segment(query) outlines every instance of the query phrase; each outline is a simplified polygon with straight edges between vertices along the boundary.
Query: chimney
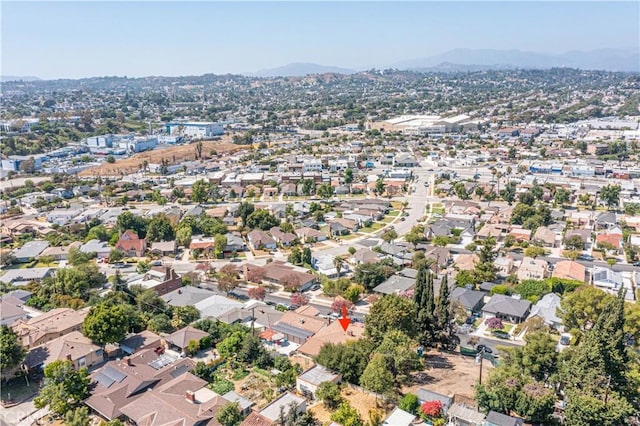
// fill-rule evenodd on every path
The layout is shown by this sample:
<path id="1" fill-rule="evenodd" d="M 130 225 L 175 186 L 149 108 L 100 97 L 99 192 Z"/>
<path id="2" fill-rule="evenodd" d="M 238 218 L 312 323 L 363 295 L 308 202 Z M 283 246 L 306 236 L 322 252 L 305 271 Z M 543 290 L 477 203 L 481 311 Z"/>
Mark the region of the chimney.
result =
<path id="1" fill-rule="evenodd" d="M 124 359 L 124 363 L 128 366 L 132 366 L 132 365 L 131 361 L 129 357 L 125 357 Z"/>
<path id="2" fill-rule="evenodd" d="M 193 391 L 187 390 L 185 393 L 185 398 L 189 401 L 193 403 L 197 402 L 196 401 L 195 398 L 195 394 Z"/>
<path id="3" fill-rule="evenodd" d="M 72 361 L 72 357 L 71 354 L 66 354 L 66 360 L 71 361 Z"/>

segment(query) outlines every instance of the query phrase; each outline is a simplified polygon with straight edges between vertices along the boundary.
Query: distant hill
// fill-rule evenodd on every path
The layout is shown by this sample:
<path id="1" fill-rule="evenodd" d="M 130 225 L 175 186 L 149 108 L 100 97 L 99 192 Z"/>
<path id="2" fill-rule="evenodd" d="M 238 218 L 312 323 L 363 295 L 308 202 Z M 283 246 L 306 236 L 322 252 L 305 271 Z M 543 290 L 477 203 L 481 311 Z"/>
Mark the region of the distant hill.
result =
<path id="1" fill-rule="evenodd" d="M 417 59 L 402 61 L 391 65 L 391 68 L 419 70 L 463 70 L 464 66 L 471 66 L 469 70 L 480 69 L 538 68 L 544 69 L 546 68 L 563 67 L 595 70 L 640 72 L 640 55 L 634 49 L 601 49 L 589 51 L 572 51 L 560 54 L 547 54 L 516 50 L 476 49 L 455 49 L 439 54 Z"/>
<path id="2" fill-rule="evenodd" d="M 32 76 L 0 76 L 0 82 L 19 81 L 37 81 L 41 80 L 40 78 Z"/>
<path id="3" fill-rule="evenodd" d="M 338 74 L 343 74 L 347 75 L 356 73 L 357 71 L 350 69 L 333 66 L 328 66 L 312 63 L 291 63 L 280 67 L 268 69 L 264 69 L 252 74 L 247 75 L 259 77 L 284 77 L 297 76 L 295 77 L 317 74 L 333 73 Z"/>

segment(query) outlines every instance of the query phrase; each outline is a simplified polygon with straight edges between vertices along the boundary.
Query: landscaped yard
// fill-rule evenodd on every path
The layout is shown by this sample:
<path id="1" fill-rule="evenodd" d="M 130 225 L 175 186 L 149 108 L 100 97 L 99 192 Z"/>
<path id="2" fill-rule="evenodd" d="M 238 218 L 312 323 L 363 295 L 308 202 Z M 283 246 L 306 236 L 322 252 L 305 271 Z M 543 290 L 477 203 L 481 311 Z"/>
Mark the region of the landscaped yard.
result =
<path id="1" fill-rule="evenodd" d="M 389 216 L 395 217 L 399 215 L 400 215 L 401 211 L 397 210 L 393 210 L 386 215 Z"/>
<path id="2" fill-rule="evenodd" d="M 395 217 L 391 216 L 386 216 L 380 221 L 386 224 L 393 222 L 395 219 Z"/>
<path id="3" fill-rule="evenodd" d="M 371 226 L 365 227 L 360 229 L 359 232 L 364 233 L 371 233 L 376 231 L 384 227 L 385 225 L 384 223 L 376 222 L 374 222 Z"/>
<path id="4" fill-rule="evenodd" d="M 39 383 L 34 381 L 30 380 L 28 386 L 24 378 L 15 378 L 3 384 L 0 388 L 0 397 L 3 405 L 9 405 L 23 400 L 37 393 L 39 388 Z"/>
<path id="5" fill-rule="evenodd" d="M 386 417 L 386 413 L 390 407 L 382 407 L 385 404 L 381 401 L 376 402 L 376 398 L 374 396 L 366 394 L 358 390 L 345 386 L 342 391 L 341 396 L 346 400 L 358 411 L 361 417 L 365 421 L 369 419 L 369 412 L 376 409 L 380 410 L 383 418 Z M 324 407 L 321 403 L 317 403 L 309 407 L 309 411 L 313 413 L 316 418 L 323 424 L 327 424 L 331 423 L 331 412 Z M 379 404 L 381 407 L 377 408 Z"/>

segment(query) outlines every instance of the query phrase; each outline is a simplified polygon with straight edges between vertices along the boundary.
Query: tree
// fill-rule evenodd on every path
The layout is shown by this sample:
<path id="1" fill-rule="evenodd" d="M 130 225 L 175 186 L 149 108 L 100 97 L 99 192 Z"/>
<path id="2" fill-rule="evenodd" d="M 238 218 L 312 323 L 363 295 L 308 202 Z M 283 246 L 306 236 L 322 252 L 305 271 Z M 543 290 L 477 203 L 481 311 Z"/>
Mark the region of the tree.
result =
<path id="1" fill-rule="evenodd" d="M 21 345 L 17 335 L 12 329 L 5 325 L 0 326 L 0 372 L 4 373 L 12 370 L 20 365 L 23 361 L 28 351 Z"/>
<path id="2" fill-rule="evenodd" d="M 323 404 L 327 408 L 331 410 L 335 410 L 342 401 L 342 399 L 340 391 L 340 387 L 335 383 L 326 381 L 320 384 L 316 391 L 316 396 Z"/>
<path id="3" fill-rule="evenodd" d="M 167 215 L 163 213 L 158 213 L 150 220 L 147 226 L 147 230 L 146 237 L 147 241 L 151 242 L 160 241 L 170 241 L 174 239 L 174 230 L 171 221 Z"/>
<path id="4" fill-rule="evenodd" d="M 253 287 L 248 290 L 248 296 L 252 299 L 260 300 L 264 300 L 266 296 L 266 291 L 264 287 Z"/>
<path id="5" fill-rule="evenodd" d="M 569 200 L 571 195 L 570 191 L 566 189 L 561 187 L 557 187 L 554 196 L 554 202 L 557 204 L 561 205 L 561 206 L 566 204 Z"/>
<path id="6" fill-rule="evenodd" d="M 585 244 L 580 235 L 575 234 L 568 237 L 564 240 L 565 247 L 567 250 L 576 251 L 580 251 L 584 250 L 584 244 Z"/>
<path id="7" fill-rule="evenodd" d="M 344 297 L 348 300 L 354 304 L 359 300 L 360 296 L 364 291 L 364 287 L 358 284 L 351 284 L 344 293 Z"/>
<path id="8" fill-rule="evenodd" d="M 177 231 L 176 234 L 176 240 L 177 244 L 181 246 L 187 247 L 189 246 L 192 239 L 192 230 L 190 226 L 180 226 Z"/>
<path id="9" fill-rule="evenodd" d="M 397 232 L 393 229 L 389 229 L 382 234 L 382 238 L 385 242 L 389 243 L 397 238 L 398 236 Z"/>
<path id="10" fill-rule="evenodd" d="M 482 282 L 486 281 L 490 282 L 495 280 L 497 276 L 494 261 L 497 255 L 496 251 L 494 250 L 496 243 L 495 239 L 491 237 L 484 240 L 478 254 L 479 256 L 479 261 L 475 264 L 474 273 L 476 278 L 476 282 Z"/>
<path id="11" fill-rule="evenodd" d="M 603 186 L 600 190 L 599 196 L 606 204 L 608 208 L 617 207 L 619 204 L 619 200 L 621 189 L 621 185 L 615 185 L 611 184 L 609 185 Z"/>
<path id="12" fill-rule="evenodd" d="M 340 296 L 336 297 L 335 297 L 333 302 L 331 306 L 332 311 L 341 315 L 344 307 L 348 310 L 352 309 L 353 304 L 351 301 L 344 298 Z"/>
<path id="13" fill-rule="evenodd" d="M 352 183 L 353 182 L 354 174 L 353 169 L 349 168 L 348 167 L 345 171 L 344 178 L 345 183 L 348 184 Z"/>
<path id="14" fill-rule="evenodd" d="M 431 344 L 434 340 L 436 334 L 435 311 L 435 299 L 433 281 L 433 275 L 425 268 L 418 271 L 415 283 L 414 295 L 413 299 L 416 305 L 416 312 L 415 325 L 418 335 L 419 342 L 423 345 Z"/>
<path id="15" fill-rule="evenodd" d="M 246 225 L 248 217 L 255 211 L 255 208 L 253 204 L 246 202 L 242 202 L 238 207 L 237 213 L 240 218 L 242 219 L 244 225 L 245 224 Z"/>
<path id="16" fill-rule="evenodd" d="M 303 265 L 311 265 L 312 261 L 312 255 L 311 250 L 309 247 L 305 247 L 302 254 L 302 261 Z"/>
<path id="17" fill-rule="evenodd" d="M 345 267 L 345 261 L 339 256 L 335 256 L 333 260 L 333 264 L 336 269 L 338 275 L 338 279 L 341 275 L 341 272 L 344 265 Z"/>
<path id="18" fill-rule="evenodd" d="M 439 339 L 441 343 L 445 345 L 449 344 L 451 336 L 453 332 L 452 326 L 451 309 L 449 295 L 449 288 L 446 274 L 442 279 L 440 286 L 439 295 L 436 301 L 435 316 L 436 314 L 436 329 L 439 334 Z"/>
<path id="19" fill-rule="evenodd" d="M 613 296 L 593 286 L 581 286 L 561 300 L 561 307 L 558 312 L 567 330 L 576 331 L 583 331 L 593 326 L 602 313 L 605 308 L 612 300 Z"/>
<path id="20" fill-rule="evenodd" d="M 415 347 L 415 341 L 404 333 L 398 330 L 391 330 L 385 336 L 381 343 L 373 352 L 381 355 L 386 359 L 386 367 L 392 375 L 394 381 L 399 387 L 404 383 L 406 383 L 412 371 L 420 368 L 420 360 Z"/>
<path id="21" fill-rule="evenodd" d="M 386 295 L 373 304 L 368 315 L 365 320 L 365 335 L 369 337 L 375 342 L 380 343 L 388 331 L 393 330 L 400 330 L 412 338 L 415 334 L 416 305 L 412 301 L 398 295 L 393 294 Z"/>
<path id="22" fill-rule="evenodd" d="M 409 393 L 399 400 L 398 407 L 403 410 L 412 414 L 416 414 L 419 406 L 419 400 L 416 394 Z"/>
<path id="23" fill-rule="evenodd" d="M 165 314 L 157 314 L 150 318 L 147 325 L 148 329 L 153 332 L 158 333 L 168 333 L 173 331 L 173 327 L 171 323 L 171 319 Z"/>
<path id="24" fill-rule="evenodd" d="M 71 411 L 67 412 L 65 415 L 65 419 L 64 424 L 67 426 L 89 426 L 91 423 L 91 419 L 89 415 L 88 407 L 83 406 L 81 407 L 77 407 Z"/>
<path id="25" fill-rule="evenodd" d="M 375 263 L 365 263 L 358 265 L 355 269 L 353 277 L 353 281 L 364 286 L 366 289 L 372 289 L 384 281 L 396 271 L 382 262 L 377 262 Z"/>
<path id="26" fill-rule="evenodd" d="M 216 416 L 217 422 L 224 426 L 236 426 L 240 424 L 242 420 L 242 416 L 240 411 L 238 402 L 229 402 L 222 407 L 221 407 Z"/>
<path id="27" fill-rule="evenodd" d="M 219 258 L 223 257 L 223 254 L 226 248 L 228 241 L 226 236 L 221 234 L 216 234 L 214 237 L 214 244 L 216 257 Z"/>
<path id="28" fill-rule="evenodd" d="M 532 377 L 537 381 L 542 382 L 546 382 L 552 375 L 556 373 L 558 361 L 558 354 L 556 350 L 556 341 L 548 333 L 542 332 L 530 332 L 526 334 L 526 345 L 516 349 L 514 356 L 516 364 L 521 368 L 524 373 Z"/>
<path id="29" fill-rule="evenodd" d="M 80 402 L 89 396 L 89 388 L 90 380 L 88 372 L 84 366 L 76 370 L 71 361 L 56 360 L 45 367 L 44 372 L 44 385 L 39 394 L 34 400 L 34 404 L 36 408 L 40 409 L 48 406 L 53 413 L 60 415 L 64 415 Z"/>
<path id="30" fill-rule="evenodd" d="M 208 200 L 210 187 L 209 182 L 201 179 L 195 182 L 192 186 L 192 193 L 191 197 L 193 202 L 200 203 L 204 202 Z"/>
<path id="31" fill-rule="evenodd" d="M 238 272 L 235 267 L 231 264 L 226 264 L 219 270 L 218 275 L 218 289 L 226 293 L 233 291 L 237 286 L 239 282 L 238 277 Z"/>
<path id="32" fill-rule="evenodd" d="M 442 413 L 442 402 L 439 400 L 432 401 L 425 401 L 420 407 L 420 412 L 429 418 L 434 418 L 441 417 Z"/>
<path id="33" fill-rule="evenodd" d="M 374 191 L 377 195 L 382 195 L 385 191 L 385 186 L 384 182 L 382 178 L 380 178 L 376 181 Z"/>
<path id="34" fill-rule="evenodd" d="M 136 272 L 140 274 L 143 274 L 149 271 L 151 267 L 149 262 L 144 260 L 142 260 L 138 262 L 136 266 Z"/>
<path id="35" fill-rule="evenodd" d="M 119 215 L 116 224 L 116 228 L 120 233 L 124 233 L 128 230 L 133 230 L 137 234 L 139 238 L 145 238 L 146 234 L 147 221 L 142 216 L 138 216 L 129 211 L 125 211 Z"/>
<path id="36" fill-rule="evenodd" d="M 364 422 L 356 409 L 352 407 L 348 401 L 345 401 L 340 404 L 338 408 L 331 416 L 331 420 L 343 426 L 364 426 Z"/>
<path id="37" fill-rule="evenodd" d="M 540 256 L 543 256 L 546 252 L 545 248 L 534 246 L 530 246 L 525 249 L 524 254 L 525 257 L 536 258 Z"/>
<path id="38" fill-rule="evenodd" d="M 365 369 L 360 380 L 362 387 L 368 390 L 378 394 L 388 395 L 394 389 L 394 380 L 393 376 L 387 367 L 387 363 L 385 357 L 381 354 L 374 354 L 371 360 Z"/>
<path id="39" fill-rule="evenodd" d="M 489 329 L 496 330 L 502 329 L 504 326 L 501 319 L 496 317 L 492 317 L 485 320 L 485 324 Z"/>
<path id="40" fill-rule="evenodd" d="M 123 340 L 128 330 L 129 323 L 122 306 L 109 306 L 105 304 L 101 304 L 91 308 L 84 320 L 82 328 L 83 334 L 97 344 L 103 346 L 108 343 L 116 343 Z"/>
<path id="41" fill-rule="evenodd" d="M 264 209 L 259 209 L 250 214 L 247 218 L 246 222 L 246 226 L 252 229 L 259 229 L 265 231 L 269 230 L 274 227 L 279 225 L 280 221 L 274 216 Z"/>
<path id="42" fill-rule="evenodd" d="M 322 198 L 324 199 L 328 199 L 332 197 L 334 193 L 334 188 L 329 184 L 322 184 L 316 189 L 316 193 Z"/>
<path id="43" fill-rule="evenodd" d="M 300 292 L 296 292 L 292 294 L 291 299 L 291 303 L 295 305 L 302 306 L 307 305 L 309 302 L 309 297 L 305 294 Z"/>
<path id="44" fill-rule="evenodd" d="M 368 339 L 355 340 L 349 341 L 342 344 L 336 344 L 328 343 L 322 346 L 318 354 L 315 359 L 316 363 L 340 374 L 344 380 L 350 383 L 356 384 L 360 384 L 360 378 L 366 368 L 375 344 Z"/>

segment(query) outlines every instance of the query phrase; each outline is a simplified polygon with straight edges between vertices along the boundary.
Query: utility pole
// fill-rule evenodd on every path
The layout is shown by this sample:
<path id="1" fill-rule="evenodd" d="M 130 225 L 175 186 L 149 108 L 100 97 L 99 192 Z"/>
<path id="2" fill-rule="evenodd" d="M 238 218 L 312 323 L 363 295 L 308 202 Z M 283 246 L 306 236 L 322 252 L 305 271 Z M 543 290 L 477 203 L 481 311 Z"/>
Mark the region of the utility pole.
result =
<path id="1" fill-rule="evenodd" d="M 483 347 L 476 357 L 476 361 L 478 362 L 479 361 L 480 368 L 479 369 L 479 384 L 482 384 L 482 379 L 483 359 L 484 349 Z"/>

